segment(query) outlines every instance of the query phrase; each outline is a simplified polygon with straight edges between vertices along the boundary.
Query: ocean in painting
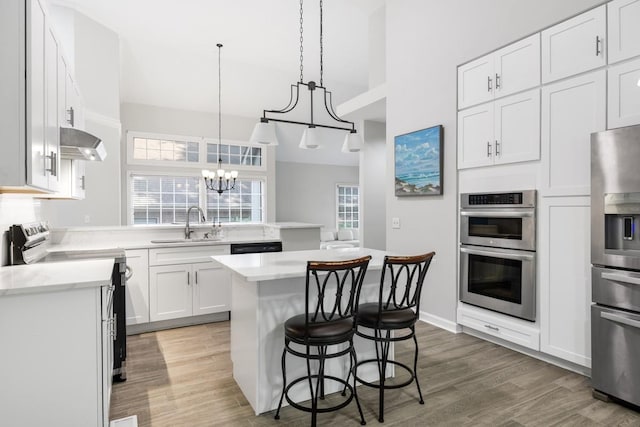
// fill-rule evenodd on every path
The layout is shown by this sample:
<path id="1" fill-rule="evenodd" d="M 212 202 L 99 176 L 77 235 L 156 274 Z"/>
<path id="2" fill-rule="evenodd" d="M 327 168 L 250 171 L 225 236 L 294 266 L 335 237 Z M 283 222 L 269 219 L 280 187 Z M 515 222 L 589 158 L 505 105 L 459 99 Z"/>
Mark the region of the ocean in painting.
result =
<path id="1" fill-rule="evenodd" d="M 419 194 L 441 194 L 440 147 L 440 125 L 430 128 L 395 137 L 395 174 L 396 194 L 400 195 Z"/>

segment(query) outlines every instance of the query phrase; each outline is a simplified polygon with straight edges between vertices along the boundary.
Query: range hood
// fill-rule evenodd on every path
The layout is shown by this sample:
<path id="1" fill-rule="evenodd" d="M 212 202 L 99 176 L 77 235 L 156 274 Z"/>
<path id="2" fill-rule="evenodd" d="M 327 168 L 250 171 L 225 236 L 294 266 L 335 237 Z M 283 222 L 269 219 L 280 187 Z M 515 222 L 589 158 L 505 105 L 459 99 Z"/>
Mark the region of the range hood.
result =
<path id="1" fill-rule="evenodd" d="M 79 129 L 62 127 L 60 129 L 60 153 L 61 158 L 72 159 L 100 161 L 104 160 L 107 154 L 104 145 L 100 139 L 93 135 Z"/>

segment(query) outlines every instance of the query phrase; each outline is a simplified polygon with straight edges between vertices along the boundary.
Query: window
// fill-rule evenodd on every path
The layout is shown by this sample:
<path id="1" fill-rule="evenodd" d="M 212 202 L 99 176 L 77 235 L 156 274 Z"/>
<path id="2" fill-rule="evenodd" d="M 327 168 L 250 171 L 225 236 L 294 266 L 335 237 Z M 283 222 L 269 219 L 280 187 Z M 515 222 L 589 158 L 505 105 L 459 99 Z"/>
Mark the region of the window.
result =
<path id="1" fill-rule="evenodd" d="M 336 195 L 337 193 L 336 207 L 337 205 L 337 229 L 359 229 L 359 187 L 356 185 L 338 185 Z"/>
<path id="2" fill-rule="evenodd" d="M 205 211 L 208 222 L 235 223 L 259 223 L 265 221 L 266 163 L 267 152 L 261 147 L 242 141 L 226 141 L 218 147 L 217 142 L 201 137 L 156 134 L 130 131 L 127 135 L 127 172 L 129 179 L 126 203 L 129 208 L 128 223 L 134 225 L 185 223 L 187 210 L 192 206 L 199 206 Z M 240 175 L 234 190 L 220 194 L 206 190 L 200 170 L 216 168 L 219 157 L 224 169 L 237 169 Z M 192 211 L 191 220 L 196 220 L 197 214 Z"/>

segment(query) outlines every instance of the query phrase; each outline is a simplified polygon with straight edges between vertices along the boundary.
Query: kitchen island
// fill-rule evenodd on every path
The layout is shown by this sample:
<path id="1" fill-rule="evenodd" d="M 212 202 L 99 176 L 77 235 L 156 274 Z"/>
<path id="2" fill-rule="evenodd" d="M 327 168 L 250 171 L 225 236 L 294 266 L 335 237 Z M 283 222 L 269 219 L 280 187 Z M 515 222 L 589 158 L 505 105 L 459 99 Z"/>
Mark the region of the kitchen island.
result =
<path id="1" fill-rule="evenodd" d="M 275 409 L 278 403 L 282 389 L 281 357 L 284 346 L 284 335 L 283 324 L 290 317 L 304 312 L 306 265 L 307 261 L 347 260 L 372 255 L 363 284 L 360 302 L 377 300 L 381 270 L 386 252 L 363 248 L 326 249 L 272 253 L 215 256 L 211 257 L 231 271 L 231 356 L 234 378 L 257 415 Z M 325 370 L 328 375 L 346 378 L 348 369 L 348 357 L 328 361 Z M 287 355 L 287 377 L 293 379 L 306 374 L 306 365 L 302 359 Z M 354 336 L 354 341 L 359 359 L 375 357 L 374 345 Z M 290 395 L 296 402 L 309 399 L 308 388 L 304 382 L 290 390 Z M 370 381 L 377 377 L 377 369 L 359 370 L 358 375 Z M 338 391 L 338 385 L 330 381 L 327 385 L 327 393 Z"/>

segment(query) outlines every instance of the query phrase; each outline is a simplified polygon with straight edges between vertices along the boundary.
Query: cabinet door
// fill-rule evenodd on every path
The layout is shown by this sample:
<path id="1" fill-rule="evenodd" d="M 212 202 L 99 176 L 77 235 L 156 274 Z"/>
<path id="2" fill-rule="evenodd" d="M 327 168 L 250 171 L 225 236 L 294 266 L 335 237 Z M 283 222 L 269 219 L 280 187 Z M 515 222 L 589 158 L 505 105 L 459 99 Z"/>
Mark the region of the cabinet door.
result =
<path id="1" fill-rule="evenodd" d="M 540 212 L 541 236 L 540 243 L 540 279 L 541 351 L 586 367 L 590 367 L 590 317 L 589 313 L 591 301 L 590 246 L 590 197 L 572 197 L 570 198 L 543 198 Z"/>
<path id="2" fill-rule="evenodd" d="M 494 151 L 496 164 L 519 162 L 539 159 L 540 155 L 540 93 L 538 89 L 494 101 L 495 129 L 495 144 Z"/>
<path id="3" fill-rule="evenodd" d="M 127 274 L 125 304 L 126 302 L 126 321 L 127 325 L 146 323 L 150 321 L 149 310 L 149 278 L 148 255 L 148 250 L 143 249 L 139 250 L 130 250 L 126 251 L 126 260 L 128 269 Z"/>
<path id="4" fill-rule="evenodd" d="M 59 150 L 59 117 L 58 119 L 59 105 L 58 99 L 59 93 L 58 86 L 59 82 L 58 75 L 59 47 L 58 42 L 50 27 L 45 30 L 45 78 L 46 103 L 45 108 L 46 114 L 45 137 L 45 146 L 46 170 L 48 174 L 47 188 L 53 191 L 58 191 L 60 186 L 59 177 L 60 165 Z"/>
<path id="5" fill-rule="evenodd" d="M 494 108 L 493 103 L 487 103 L 462 111 L 458 113 L 458 168 L 460 169 L 490 165 L 493 161 L 494 127 Z"/>
<path id="6" fill-rule="evenodd" d="M 58 112 L 59 126 L 64 127 L 69 127 L 69 124 L 67 120 L 68 116 L 67 105 L 67 90 L 66 90 L 68 74 L 68 67 L 65 58 L 59 55 L 58 64 Z"/>
<path id="7" fill-rule="evenodd" d="M 640 124 L 640 59 L 616 65 L 609 68 L 608 73 L 608 129 L 639 124 Z"/>
<path id="8" fill-rule="evenodd" d="M 69 72 L 67 72 L 66 81 L 66 122 L 67 122 L 66 126 L 74 127 L 75 128 L 79 128 L 78 123 L 78 119 L 79 109 L 78 105 L 80 101 L 79 93 L 78 92 L 73 78 Z"/>
<path id="9" fill-rule="evenodd" d="M 608 10 L 608 58 L 610 64 L 616 62 L 636 56 L 640 55 L 640 0 L 614 0 L 607 4 Z"/>
<path id="10" fill-rule="evenodd" d="M 71 194 L 73 198 L 78 199 L 85 199 L 85 190 L 86 182 L 85 173 L 86 161 L 73 159 L 75 160 L 71 160 Z"/>
<path id="11" fill-rule="evenodd" d="M 27 85 L 27 148 L 28 152 L 27 171 L 27 177 L 28 183 L 34 186 L 46 189 L 48 185 L 48 175 L 46 171 L 45 144 L 46 103 L 45 82 L 45 42 L 46 22 L 44 9 L 38 0 L 29 0 L 27 4 L 27 68 L 28 72 Z"/>
<path id="12" fill-rule="evenodd" d="M 605 46 L 604 39 L 606 31 L 606 6 L 604 5 L 565 21 L 542 32 L 542 82 L 546 83 L 594 69 L 598 67 L 606 65 Z"/>
<path id="13" fill-rule="evenodd" d="M 458 109 L 462 109 L 467 107 L 485 102 L 493 99 L 494 80 L 494 74 L 493 55 L 491 54 L 463 65 L 458 68 Z"/>
<path id="14" fill-rule="evenodd" d="M 542 162 L 542 196 L 579 195 L 590 195 L 590 133 L 604 130 L 606 125 L 606 88 L 605 69 L 543 87 L 542 92 L 541 154 Z"/>
<path id="15" fill-rule="evenodd" d="M 191 316 L 192 312 L 191 266 L 187 264 L 185 265 L 170 265 L 149 267 L 149 274 L 150 320 L 155 321 L 165 320 L 183 317 Z"/>
<path id="16" fill-rule="evenodd" d="M 194 282 L 193 293 L 193 315 L 197 315 L 228 311 L 230 311 L 231 295 L 231 280 L 230 273 L 218 263 L 214 262 L 198 264 L 193 265 Z"/>
<path id="17" fill-rule="evenodd" d="M 540 85 L 540 33 L 536 34 L 514 43 L 495 52 L 494 56 L 495 60 L 495 74 L 494 78 L 495 94 L 495 98 L 505 96 Z"/>

